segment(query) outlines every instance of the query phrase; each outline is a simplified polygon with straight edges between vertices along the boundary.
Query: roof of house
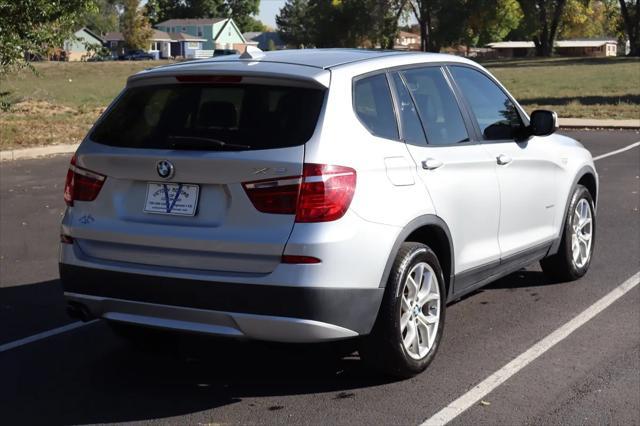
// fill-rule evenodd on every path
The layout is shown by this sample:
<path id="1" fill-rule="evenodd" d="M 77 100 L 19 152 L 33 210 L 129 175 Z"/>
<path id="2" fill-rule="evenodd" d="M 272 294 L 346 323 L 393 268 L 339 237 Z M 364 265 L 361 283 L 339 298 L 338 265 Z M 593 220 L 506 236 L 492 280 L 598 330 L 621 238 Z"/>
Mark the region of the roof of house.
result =
<path id="1" fill-rule="evenodd" d="M 261 49 L 268 48 L 269 40 L 273 40 L 275 46 L 284 46 L 285 44 L 282 40 L 280 36 L 277 32 L 273 31 L 274 32 L 249 32 L 243 33 L 243 36 L 247 42 L 252 42 L 257 44 Z"/>
<path id="2" fill-rule="evenodd" d="M 158 26 L 181 26 L 204 25 L 211 25 L 223 21 L 228 18 L 198 18 L 196 19 L 171 19 L 155 24 Z"/>
<path id="3" fill-rule="evenodd" d="M 488 43 L 487 46 L 495 49 L 516 48 L 534 48 L 535 46 L 534 41 L 505 41 L 501 42 Z"/>
<path id="4" fill-rule="evenodd" d="M 75 32 L 76 36 L 78 32 L 84 32 L 86 33 L 91 37 L 95 39 L 101 43 L 105 42 L 104 41 L 103 37 L 102 37 L 96 33 L 95 33 L 86 27 L 84 27 Z"/>
<path id="5" fill-rule="evenodd" d="M 617 44 L 617 40 L 613 39 L 592 39 L 590 40 L 560 40 L 555 42 L 555 47 L 600 47 L 606 44 Z"/>
<path id="6" fill-rule="evenodd" d="M 566 48 L 571 47 L 600 47 L 606 44 L 617 44 L 616 39 L 583 39 L 581 40 L 559 40 L 554 43 L 555 47 L 562 47 Z M 504 41 L 502 42 L 496 42 L 487 44 L 487 46 L 495 49 L 518 48 L 534 48 L 535 46 L 534 41 Z"/>
<path id="7" fill-rule="evenodd" d="M 122 41 L 124 40 L 123 36 L 121 32 L 108 32 L 102 37 L 106 42 L 113 41 Z"/>
<path id="8" fill-rule="evenodd" d="M 205 38 L 199 37 L 184 33 L 180 32 L 170 32 L 166 34 L 170 37 L 171 41 L 200 41 L 204 42 L 207 41 Z"/>
<path id="9" fill-rule="evenodd" d="M 182 33 L 170 33 L 154 29 L 153 28 L 153 32 L 150 40 L 153 41 L 207 41 L 205 39 Z M 125 41 L 121 32 L 107 32 L 103 38 L 106 42 L 113 41 Z"/>

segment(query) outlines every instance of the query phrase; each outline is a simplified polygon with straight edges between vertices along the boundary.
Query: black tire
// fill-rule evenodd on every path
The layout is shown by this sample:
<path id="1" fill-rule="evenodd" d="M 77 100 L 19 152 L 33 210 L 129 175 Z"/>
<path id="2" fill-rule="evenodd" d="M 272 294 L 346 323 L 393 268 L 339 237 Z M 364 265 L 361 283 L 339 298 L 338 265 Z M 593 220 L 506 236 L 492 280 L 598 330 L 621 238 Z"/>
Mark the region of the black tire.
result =
<path id="1" fill-rule="evenodd" d="M 437 256 L 429 247 L 422 243 L 403 243 L 396 257 L 390 274 L 385 293 L 376 322 L 370 335 L 363 338 L 359 348 L 361 359 L 369 366 L 390 376 L 403 379 L 413 377 L 426 369 L 433 359 L 437 351 L 442 335 L 444 326 L 446 297 L 443 274 Z M 435 271 L 440 297 L 440 314 L 435 339 L 431 347 L 421 359 L 411 357 L 404 346 L 400 320 L 402 294 L 407 276 L 415 265 L 422 262 L 426 263 Z"/>
<path id="2" fill-rule="evenodd" d="M 566 214 L 563 232 L 561 238 L 561 242 L 557 253 L 540 261 L 541 268 L 546 276 L 553 282 L 563 282 L 576 280 L 585 275 L 589 268 L 593 255 L 593 251 L 595 246 L 596 228 L 596 221 L 594 204 L 592 196 L 585 186 L 578 185 L 572 195 L 568 210 Z M 576 265 L 573 259 L 572 249 L 573 223 L 573 216 L 577 205 L 582 199 L 586 200 L 591 211 L 591 243 L 587 262 L 581 266 Z"/>

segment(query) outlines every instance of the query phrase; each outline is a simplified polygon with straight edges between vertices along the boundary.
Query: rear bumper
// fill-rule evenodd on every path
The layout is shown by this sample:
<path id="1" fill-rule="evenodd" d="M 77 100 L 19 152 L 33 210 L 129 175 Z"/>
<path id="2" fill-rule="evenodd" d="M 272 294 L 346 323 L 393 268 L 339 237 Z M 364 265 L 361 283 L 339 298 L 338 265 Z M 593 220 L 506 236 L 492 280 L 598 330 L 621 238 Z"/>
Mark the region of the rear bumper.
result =
<path id="1" fill-rule="evenodd" d="M 285 342 L 316 342 L 342 339 L 368 334 L 373 327 L 384 292 L 383 288 L 359 288 L 301 287 L 228 283 L 150 276 L 60 264 L 60 276 L 67 300 L 84 304 L 94 316 L 119 321 L 155 327 L 226 336 Z"/>

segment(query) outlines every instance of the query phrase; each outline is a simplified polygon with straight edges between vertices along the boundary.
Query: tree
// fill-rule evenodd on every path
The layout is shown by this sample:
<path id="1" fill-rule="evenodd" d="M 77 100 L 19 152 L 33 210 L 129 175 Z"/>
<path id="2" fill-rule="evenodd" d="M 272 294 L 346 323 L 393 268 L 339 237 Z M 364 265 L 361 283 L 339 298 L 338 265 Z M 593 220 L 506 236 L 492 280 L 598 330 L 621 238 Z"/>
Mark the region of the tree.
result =
<path id="1" fill-rule="evenodd" d="M 467 21 L 464 41 L 467 46 L 482 45 L 492 42 L 501 41 L 513 30 L 518 27 L 523 17 L 523 13 L 517 0 L 469 0 L 464 10 L 467 16 Z"/>
<path id="2" fill-rule="evenodd" d="M 589 2 L 578 0 L 568 0 L 564 11 L 559 30 L 559 37 L 564 39 L 583 38 L 593 38 L 607 36 L 616 36 L 620 35 L 618 29 L 620 25 L 620 10 L 618 6 L 618 0 L 593 1 Z"/>
<path id="3" fill-rule="evenodd" d="M 421 44 L 421 50 L 425 51 L 438 52 L 442 46 L 459 42 L 465 39 L 465 33 L 467 22 L 467 2 L 464 0 L 410 0 L 410 4 L 411 8 L 420 28 Z"/>
<path id="4" fill-rule="evenodd" d="M 82 25 L 88 28 L 98 34 L 104 34 L 111 31 L 117 31 L 119 24 L 119 15 L 117 5 L 117 0 L 92 0 L 96 6 L 82 16 Z"/>
<path id="5" fill-rule="evenodd" d="M 250 16 L 248 16 L 245 21 L 243 28 L 239 28 L 243 33 L 248 32 L 264 32 L 269 31 L 269 28 L 261 21 Z"/>
<path id="6" fill-rule="evenodd" d="M 252 16 L 256 15 L 259 11 L 260 0 L 226 0 L 224 4 L 228 11 L 225 16 L 231 17 L 234 21 L 242 33 L 243 32 L 252 31 L 255 26 L 256 20 Z"/>
<path id="7" fill-rule="evenodd" d="M 287 0 L 287 1 L 276 17 L 276 23 L 278 32 L 285 43 L 289 45 L 297 47 L 313 45 L 313 29 L 314 21 L 308 12 L 310 0 Z"/>
<path id="8" fill-rule="evenodd" d="M 153 32 L 148 20 L 139 6 L 139 0 L 123 0 L 124 11 L 122 15 L 121 25 L 122 33 L 126 46 L 130 49 L 149 49 L 149 41 Z"/>
<path id="9" fill-rule="evenodd" d="M 27 66 L 26 54 L 46 56 L 52 49 L 61 47 L 66 39 L 70 37 L 80 24 L 84 14 L 92 10 L 94 5 L 92 0 L 69 0 L 61 1 L 39 0 L 0 0 L 0 79 L 11 71 Z"/>
<path id="10" fill-rule="evenodd" d="M 640 0 L 631 1 L 619 0 L 621 13 L 623 19 L 624 25 L 630 46 L 630 56 L 640 56 Z"/>
<path id="11" fill-rule="evenodd" d="M 554 44 L 563 15 L 567 0 L 519 0 L 525 18 L 524 32 L 530 34 L 535 44 L 536 52 L 536 56 L 551 56 Z"/>

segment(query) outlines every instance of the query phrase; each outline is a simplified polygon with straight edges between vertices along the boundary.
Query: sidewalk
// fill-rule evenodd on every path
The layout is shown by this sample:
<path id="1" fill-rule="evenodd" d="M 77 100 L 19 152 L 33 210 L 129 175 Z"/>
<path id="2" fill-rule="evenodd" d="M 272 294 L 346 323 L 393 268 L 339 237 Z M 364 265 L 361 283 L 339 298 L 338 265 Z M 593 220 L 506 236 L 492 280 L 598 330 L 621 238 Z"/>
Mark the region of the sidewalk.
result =
<path id="1" fill-rule="evenodd" d="M 622 120 L 613 120 L 603 119 L 599 120 L 593 119 L 569 118 L 560 118 L 559 123 L 561 128 L 570 129 L 635 129 L 640 130 L 640 119 Z M 0 151 L 0 162 L 24 159 L 29 159 L 60 154 L 72 154 L 77 148 L 79 144 L 63 144 L 50 146 Z"/>
<path id="2" fill-rule="evenodd" d="M 559 118 L 559 123 L 561 128 L 587 128 L 591 129 L 595 128 L 612 129 L 640 129 L 640 119 L 615 120 L 605 119 L 565 118 Z"/>

